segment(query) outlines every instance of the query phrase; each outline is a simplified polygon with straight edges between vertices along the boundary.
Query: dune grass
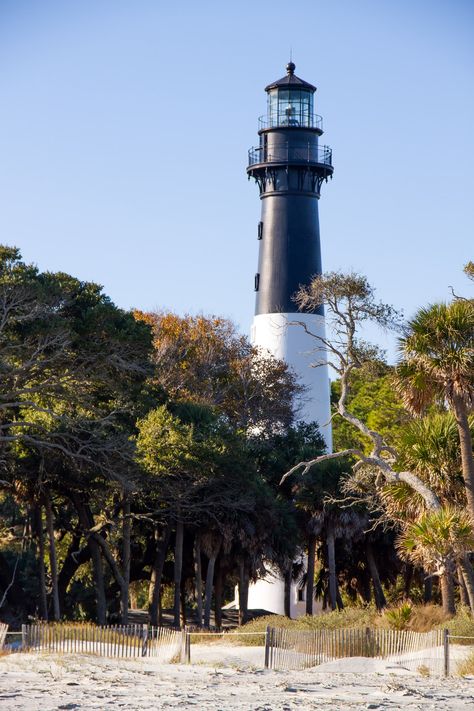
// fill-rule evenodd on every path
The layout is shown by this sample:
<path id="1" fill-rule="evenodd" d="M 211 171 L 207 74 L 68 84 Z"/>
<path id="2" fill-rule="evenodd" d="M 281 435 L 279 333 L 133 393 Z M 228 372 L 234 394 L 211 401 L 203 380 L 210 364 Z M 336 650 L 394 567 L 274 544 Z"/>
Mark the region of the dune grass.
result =
<path id="1" fill-rule="evenodd" d="M 325 629 L 332 629 L 366 627 L 392 629 L 404 629 L 419 632 L 425 632 L 436 629 L 449 628 L 452 635 L 459 635 L 474 636 L 474 618 L 466 608 L 460 608 L 457 614 L 453 617 L 446 616 L 440 606 L 431 604 L 423 605 L 415 605 L 405 602 L 399 605 L 388 608 L 383 612 L 378 612 L 374 606 L 358 607 L 348 607 L 341 611 L 334 611 L 312 616 L 303 616 L 295 620 L 291 620 L 283 616 L 273 615 L 258 618 L 248 623 L 241 630 L 247 632 L 264 632 L 267 626 L 306 631 Z"/>

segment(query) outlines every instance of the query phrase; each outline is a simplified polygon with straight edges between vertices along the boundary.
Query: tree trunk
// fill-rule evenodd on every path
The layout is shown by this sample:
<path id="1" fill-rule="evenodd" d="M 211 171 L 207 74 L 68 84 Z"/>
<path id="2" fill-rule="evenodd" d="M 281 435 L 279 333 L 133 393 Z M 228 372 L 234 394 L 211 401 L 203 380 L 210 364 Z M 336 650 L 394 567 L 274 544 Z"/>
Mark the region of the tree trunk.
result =
<path id="1" fill-rule="evenodd" d="M 92 513 L 89 508 L 81 499 L 79 495 L 73 495 L 72 500 L 78 514 L 80 524 L 88 538 L 88 544 L 91 554 L 94 582 L 96 594 L 97 616 L 97 621 L 99 625 L 105 625 L 107 612 L 104 577 L 101 550 L 97 540 L 88 533 L 94 524 Z"/>
<path id="2" fill-rule="evenodd" d="M 204 625 L 207 628 L 209 628 L 210 624 L 211 607 L 215 564 L 217 556 L 217 553 L 214 553 L 209 557 L 206 577 L 205 594 Z"/>
<path id="3" fill-rule="evenodd" d="M 203 614 L 202 578 L 201 546 L 201 537 L 200 532 L 197 532 L 195 537 L 194 548 L 194 559 L 195 581 L 196 609 L 196 622 L 199 628 L 202 626 Z"/>
<path id="4" fill-rule="evenodd" d="M 185 581 L 182 577 L 180 587 L 180 599 L 181 613 L 182 627 L 185 628 L 187 624 L 186 601 L 186 596 Z"/>
<path id="5" fill-rule="evenodd" d="M 433 581 L 431 576 L 429 576 L 424 578 L 424 593 L 423 600 L 425 604 L 430 603 L 431 603 L 432 599 L 433 591 Z"/>
<path id="6" fill-rule="evenodd" d="M 97 623 L 100 625 L 106 625 L 107 609 L 105 591 L 105 585 L 102 558 L 100 548 L 95 540 L 91 537 L 88 542 L 91 554 L 94 582 L 96 594 L 97 618 Z"/>
<path id="7" fill-rule="evenodd" d="M 45 554 L 44 534 L 42 516 L 42 506 L 38 503 L 35 508 L 35 523 L 38 542 L 38 560 L 40 593 L 39 596 L 39 614 L 42 619 L 48 621 L 48 615 L 47 594 L 46 585 Z"/>
<path id="8" fill-rule="evenodd" d="M 462 571 L 461 567 L 458 563 L 457 570 L 457 576 L 459 588 L 460 604 L 464 607 L 469 607 L 469 600 L 466 588 Z"/>
<path id="9" fill-rule="evenodd" d="M 327 529 L 327 533 L 326 537 L 328 558 L 329 582 L 329 600 L 331 609 L 335 610 L 337 606 L 337 589 L 336 576 L 335 553 L 335 541 L 333 525 L 329 522 Z"/>
<path id="10" fill-rule="evenodd" d="M 285 616 L 291 619 L 291 598 L 293 575 L 293 564 L 294 563 L 290 562 L 285 573 L 284 578 L 284 612 Z"/>
<path id="11" fill-rule="evenodd" d="M 172 524 L 168 522 L 161 538 L 159 537 L 158 528 L 155 529 L 156 553 L 152 569 L 148 597 L 150 624 L 157 627 L 160 623 L 161 595 L 161 583 L 164 565 L 169 544 L 172 532 Z"/>
<path id="12" fill-rule="evenodd" d="M 215 582 L 214 591 L 215 605 L 214 609 L 215 617 L 215 627 L 220 630 L 222 627 L 222 613 L 223 593 L 224 583 L 221 556 L 217 561 L 215 573 Z"/>
<path id="13" fill-rule="evenodd" d="M 128 495 L 124 492 L 122 508 L 123 515 L 122 534 L 123 541 L 122 544 L 122 570 L 123 584 L 120 589 L 120 602 L 121 624 L 128 625 L 129 596 L 130 574 L 131 548 L 131 530 L 130 501 Z"/>
<path id="14" fill-rule="evenodd" d="M 248 571 L 244 559 L 241 559 L 239 567 L 239 583 L 238 587 L 239 607 L 239 626 L 240 626 L 246 623 L 248 618 L 248 599 L 249 577 Z"/>
<path id="15" fill-rule="evenodd" d="M 60 611 L 62 609 L 64 614 L 66 592 L 68 587 L 78 568 L 91 559 L 91 554 L 89 546 L 85 545 L 81 550 L 80 546 L 81 536 L 74 532 L 71 542 L 68 547 L 64 561 L 58 575 L 58 590 Z"/>
<path id="16" fill-rule="evenodd" d="M 366 552 L 368 565 L 372 579 L 374 590 L 374 595 L 376 606 L 379 611 L 386 607 L 386 599 L 382 587 L 373 551 L 372 543 L 368 539 L 366 542 Z"/>
<path id="17" fill-rule="evenodd" d="M 182 521 L 178 519 L 176 526 L 176 530 L 174 564 L 174 602 L 173 611 L 174 615 L 173 624 L 175 628 L 180 628 L 180 592 L 182 572 L 183 552 L 184 526 Z"/>
<path id="18" fill-rule="evenodd" d="M 462 577 L 465 587 L 467 598 L 467 603 L 471 610 L 474 615 L 474 572 L 473 567 L 468 554 L 467 553 L 461 558 L 459 566 L 462 572 Z"/>
<path id="19" fill-rule="evenodd" d="M 54 533 L 54 517 L 52 509 L 51 496 L 50 498 L 49 492 L 46 497 L 45 509 L 49 543 L 49 556 L 51 572 L 52 593 L 53 611 L 53 617 L 55 621 L 60 621 L 60 610 L 58 584 L 58 573 L 56 549 Z"/>
<path id="20" fill-rule="evenodd" d="M 468 418 L 468 413 L 467 406 L 462 396 L 454 394 L 452 398 L 454 413 L 457 424 L 460 442 L 461 461 L 462 465 L 462 471 L 465 487 L 469 513 L 472 520 L 474 523 L 474 466 L 473 443 Z"/>
<path id="21" fill-rule="evenodd" d="M 314 593 L 314 580 L 315 568 L 316 546 L 317 537 L 313 534 L 310 534 L 308 538 L 308 553 L 307 572 L 306 595 L 306 615 L 313 615 Z"/>
<path id="22" fill-rule="evenodd" d="M 372 597 L 371 582 L 371 578 L 369 569 L 364 567 L 363 569 L 358 572 L 357 581 L 357 592 L 359 596 L 364 604 L 370 604 Z"/>
<path id="23" fill-rule="evenodd" d="M 340 591 L 339 585 L 336 578 L 336 598 L 337 608 L 340 612 L 344 609 L 344 605 Z"/>
<path id="24" fill-rule="evenodd" d="M 455 611 L 454 588 L 452 576 L 450 573 L 446 572 L 440 576 L 440 584 L 442 600 L 442 605 L 444 613 L 448 615 L 454 615 Z"/>

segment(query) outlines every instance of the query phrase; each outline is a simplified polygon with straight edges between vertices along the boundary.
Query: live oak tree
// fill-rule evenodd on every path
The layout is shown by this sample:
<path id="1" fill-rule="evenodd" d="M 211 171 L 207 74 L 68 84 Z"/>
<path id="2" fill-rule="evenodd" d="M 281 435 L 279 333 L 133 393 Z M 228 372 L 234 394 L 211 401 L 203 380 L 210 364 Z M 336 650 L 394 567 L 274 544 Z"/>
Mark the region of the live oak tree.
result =
<path id="1" fill-rule="evenodd" d="M 422 496 L 428 508 L 436 509 L 440 507 L 439 497 L 412 471 L 400 471 L 396 470 L 397 454 L 394 448 L 386 443 L 383 436 L 354 414 L 348 407 L 351 378 L 353 372 L 381 359 L 378 349 L 357 337 L 363 323 L 371 322 L 383 328 L 395 327 L 399 322 L 399 316 L 392 306 L 375 301 L 374 291 L 365 278 L 354 274 L 346 275 L 331 273 L 315 277 L 309 286 L 301 287 L 296 297 L 297 304 L 302 311 L 311 312 L 324 305 L 331 336 L 326 338 L 313 334 L 315 340 L 314 355 L 314 368 L 327 363 L 337 374 L 340 381 L 340 392 L 333 417 L 340 416 L 360 432 L 370 443 L 370 450 L 367 454 L 362 447 L 351 447 L 331 453 L 327 453 L 305 462 L 301 462 L 287 472 L 283 480 L 297 471 L 304 474 L 313 466 L 323 461 L 350 456 L 357 458 L 354 468 L 356 472 L 363 466 L 376 468 L 386 483 L 404 481 Z M 311 333 L 310 328 L 302 321 L 300 325 Z"/>
<path id="2" fill-rule="evenodd" d="M 156 382 L 166 390 L 172 400 L 178 402 L 192 402 L 216 408 L 219 413 L 227 418 L 232 427 L 244 431 L 257 428 L 263 436 L 288 426 L 293 422 L 298 400 L 303 391 L 295 375 L 284 362 L 262 353 L 252 346 L 246 337 L 237 333 L 235 325 L 229 320 L 213 316 L 187 316 L 181 317 L 171 313 L 148 313 L 136 312 L 136 318 L 150 325 L 153 329 L 155 374 Z"/>
<path id="3" fill-rule="evenodd" d="M 75 499 L 82 511 L 85 492 L 89 491 L 91 478 L 100 476 L 107 481 L 115 481 L 127 489 L 134 454 L 129 441 L 130 409 L 149 371 L 150 329 L 113 305 L 98 285 L 80 281 L 62 273 L 41 273 L 37 268 L 22 261 L 18 250 L 3 246 L 0 251 L 0 360 L 2 372 L 2 387 L 0 395 L 0 444 L 2 448 L 4 473 L 1 487 L 20 502 L 28 491 L 27 506 L 33 509 L 41 560 L 44 554 L 43 533 L 43 509 L 49 537 L 54 616 L 60 615 L 54 536 L 54 509 L 52 496 Z M 97 586 L 102 554 L 96 532 L 90 533 L 93 522 L 82 517 L 81 525 L 92 549 Z M 105 622 L 105 601 L 100 593 L 99 618 Z M 41 577 L 44 563 L 39 561 Z"/>
<path id="4" fill-rule="evenodd" d="M 183 543 L 186 528 L 199 533 L 201 538 L 201 548 L 207 555 L 209 560 L 205 601 L 205 623 L 209 624 L 211 595 L 215 562 L 221 546 L 226 547 L 226 538 L 230 539 L 235 532 L 235 521 L 244 513 L 251 512 L 255 506 L 255 500 L 249 485 L 249 476 L 253 471 L 246 455 L 244 443 L 228 430 L 228 425 L 208 409 L 194 406 L 178 407 L 176 416 L 164 405 L 150 412 L 138 424 L 137 453 L 139 462 L 149 475 L 148 487 L 155 490 L 155 510 L 150 510 L 148 515 L 156 515 L 172 525 L 175 539 L 174 558 L 174 625 L 180 626 L 180 594 L 182 575 Z"/>

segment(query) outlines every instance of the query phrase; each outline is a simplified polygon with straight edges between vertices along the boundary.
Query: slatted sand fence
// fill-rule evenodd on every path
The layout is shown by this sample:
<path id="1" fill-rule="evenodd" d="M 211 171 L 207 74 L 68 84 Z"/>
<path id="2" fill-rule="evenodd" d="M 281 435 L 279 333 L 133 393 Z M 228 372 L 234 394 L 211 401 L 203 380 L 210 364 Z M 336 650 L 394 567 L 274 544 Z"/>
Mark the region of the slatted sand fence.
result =
<path id="1" fill-rule="evenodd" d="M 332 630 L 324 629 L 305 631 L 269 627 L 267 631 L 265 659 L 265 664 L 269 669 L 294 670 L 318 666 L 336 660 L 354 657 L 362 657 L 386 660 L 394 668 L 406 669 L 416 671 L 423 667 L 433 674 L 442 674 L 444 669 L 443 631 L 439 630 L 425 633 L 406 631 L 365 628 L 344 628 Z M 347 671 L 351 671 L 351 663 L 347 662 Z"/>
<path id="2" fill-rule="evenodd" d="M 169 662 L 184 653 L 184 637 L 185 633 L 176 629 L 160 627 L 149 627 L 148 632 L 147 649 L 146 656 L 155 658 L 160 662 Z"/>
<path id="3" fill-rule="evenodd" d="M 91 654 L 106 657 L 136 658 L 138 657 L 153 656 L 161 662 L 169 662 L 181 651 L 183 636 L 179 630 L 150 627 L 146 624 L 98 626 L 90 624 L 45 623 L 22 625 L 22 651 L 56 652 L 75 654 Z"/>
<path id="4" fill-rule="evenodd" d="M 5 642 L 8 629 L 8 625 L 0 622 L 0 650 L 3 649 Z"/>

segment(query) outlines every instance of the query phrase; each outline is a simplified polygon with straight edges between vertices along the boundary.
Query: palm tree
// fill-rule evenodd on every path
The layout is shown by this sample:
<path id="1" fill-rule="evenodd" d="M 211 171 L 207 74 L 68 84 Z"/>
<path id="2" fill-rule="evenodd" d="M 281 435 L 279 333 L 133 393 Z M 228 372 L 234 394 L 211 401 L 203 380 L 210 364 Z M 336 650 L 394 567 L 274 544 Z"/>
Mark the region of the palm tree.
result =
<path id="1" fill-rule="evenodd" d="M 458 430 L 456 420 L 451 412 L 435 412 L 405 425 L 398 438 L 397 447 L 399 454 L 399 465 L 412 471 L 434 491 L 443 505 L 453 505 L 463 509 L 466 504 L 466 496 L 462 473 Z M 402 527 L 419 518 L 425 510 L 424 500 L 401 481 L 386 487 L 382 495 L 386 512 L 391 519 L 399 522 Z M 474 613 L 474 573 L 467 553 L 459 563 L 458 569 L 462 573 L 459 585 L 465 584 L 471 608 Z"/>
<path id="2" fill-rule="evenodd" d="M 458 299 L 448 304 L 435 304 L 420 310 L 413 320 L 409 322 L 406 336 L 400 340 L 400 348 L 403 358 L 397 369 L 398 387 L 406 404 L 413 413 L 421 414 L 434 401 L 446 402 L 455 417 L 459 435 L 462 470 L 469 512 L 474 522 L 474 463 L 472 438 L 468 419 L 468 415 L 474 401 L 474 301 Z"/>
<path id="3" fill-rule="evenodd" d="M 455 610 L 454 599 L 453 579 L 456 561 L 462 560 L 465 554 L 474 547 L 474 533 L 470 516 L 463 511 L 452 506 L 446 506 L 436 511 L 428 511 L 422 514 L 418 520 L 407 525 L 397 541 L 397 550 L 402 558 L 440 577 L 443 605 L 444 611 L 449 614 L 454 614 Z"/>

